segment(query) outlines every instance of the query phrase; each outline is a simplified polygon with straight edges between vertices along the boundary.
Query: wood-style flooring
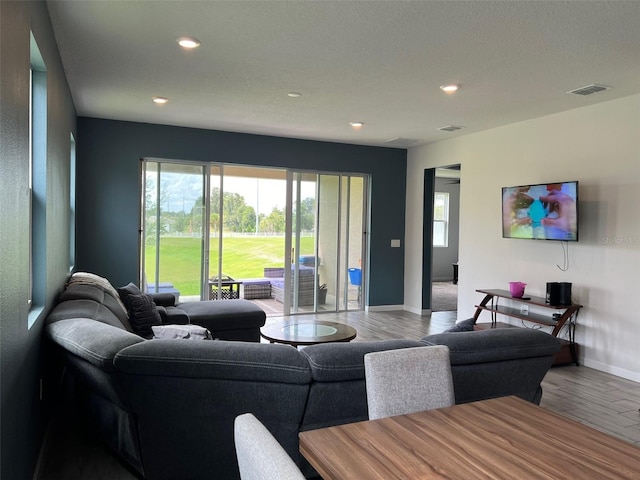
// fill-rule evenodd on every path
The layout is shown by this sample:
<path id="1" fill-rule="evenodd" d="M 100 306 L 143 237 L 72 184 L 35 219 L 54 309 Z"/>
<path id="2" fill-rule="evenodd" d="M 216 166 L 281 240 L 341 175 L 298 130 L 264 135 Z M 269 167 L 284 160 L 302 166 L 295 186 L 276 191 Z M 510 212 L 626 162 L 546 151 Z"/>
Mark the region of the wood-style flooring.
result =
<path id="1" fill-rule="evenodd" d="M 581 366 L 553 367 L 547 374 L 542 384 L 544 391 L 541 406 L 548 409 L 640 446 L 640 384 L 612 375 Z M 43 452 L 39 470 L 33 480 L 133 480 L 138 478 L 74 420 L 72 410 L 60 408 L 52 419 L 47 445 Z M 349 324 L 359 332 L 355 341 L 377 340 L 393 338 L 418 338 L 433 333 L 439 333 L 455 323 L 457 312 L 437 312 L 423 317 L 403 311 L 382 312 L 355 312 L 332 314 L 323 314 L 318 318 Z M 267 323 L 279 321 L 280 317 L 269 317 Z M 317 318 L 312 315 L 304 315 L 304 319 Z"/>

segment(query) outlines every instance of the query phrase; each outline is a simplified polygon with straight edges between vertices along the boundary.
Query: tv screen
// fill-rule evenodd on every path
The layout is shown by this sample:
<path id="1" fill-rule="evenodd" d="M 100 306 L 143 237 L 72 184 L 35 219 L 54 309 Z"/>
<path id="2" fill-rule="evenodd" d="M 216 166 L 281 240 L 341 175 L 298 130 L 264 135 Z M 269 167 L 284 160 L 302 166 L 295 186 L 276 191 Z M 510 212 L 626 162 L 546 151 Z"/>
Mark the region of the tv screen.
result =
<path id="1" fill-rule="evenodd" d="M 517 238 L 547 240 L 578 241 L 578 181 L 567 182 L 527 185 L 502 188 L 503 238 Z"/>

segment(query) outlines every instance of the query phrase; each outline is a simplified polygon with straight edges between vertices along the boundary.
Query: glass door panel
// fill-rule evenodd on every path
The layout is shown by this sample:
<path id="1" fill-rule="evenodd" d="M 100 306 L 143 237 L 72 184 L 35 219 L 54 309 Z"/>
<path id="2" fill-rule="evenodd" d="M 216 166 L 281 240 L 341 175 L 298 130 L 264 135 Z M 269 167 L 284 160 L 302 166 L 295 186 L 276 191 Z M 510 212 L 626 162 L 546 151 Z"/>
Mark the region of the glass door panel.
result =
<path id="1" fill-rule="evenodd" d="M 267 275 L 273 275 L 278 278 L 283 276 L 284 264 L 286 185 L 286 170 L 226 165 L 210 176 L 210 202 L 211 206 L 210 253 L 208 283 L 212 283 L 213 298 L 235 298 L 239 296 L 253 300 L 266 300 L 270 298 L 253 280 L 263 279 Z M 245 283 L 251 286 L 245 293 Z M 272 309 L 282 311 L 277 304 Z M 284 296 L 278 295 L 275 299 L 282 300 Z"/>
<path id="2" fill-rule="evenodd" d="M 318 255 L 316 238 L 317 222 L 317 204 L 318 189 L 317 174 L 295 172 L 293 176 L 292 197 L 292 219 L 291 252 L 290 313 L 307 313 L 316 311 L 317 303 L 324 303 L 323 292 L 319 290 L 319 267 L 321 260 Z"/>
<path id="3" fill-rule="evenodd" d="M 333 311 L 338 310 L 339 291 L 341 283 L 339 274 L 340 270 L 340 220 L 341 176 L 322 174 L 318 176 L 318 205 L 317 214 L 318 220 L 317 243 L 318 255 L 320 259 L 318 270 L 318 277 L 326 288 L 326 300 L 322 306 L 322 310 Z"/>
<path id="4" fill-rule="evenodd" d="M 347 310 L 357 310 L 363 308 L 363 254 L 365 247 L 365 237 L 364 233 L 366 204 L 365 177 L 352 176 L 344 178 L 343 184 L 342 207 L 343 214 L 341 218 L 343 223 L 341 244 L 343 245 L 342 253 L 344 257 L 341 280 L 342 278 L 345 294 L 340 303 Z"/>
<path id="5" fill-rule="evenodd" d="M 364 232 L 366 204 L 366 177 L 323 173 L 312 173 L 292 172 L 291 238 L 292 252 L 291 308 L 290 313 L 301 313 L 358 309 L 363 308 L 363 257 L 365 237 Z"/>
<path id="6" fill-rule="evenodd" d="M 182 301 L 200 299 L 203 258 L 203 167 L 195 165 L 143 161 L 144 192 L 143 201 L 143 225 L 141 270 L 142 274 L 141 285 L 151 292 L 170 292 L 178 295 Z"/>
<path id="7" fill-rule="evenodd" d="M 208 173 L 208 207 L 207 209 L 209 222 L 208 227 L 208 234 L 206 237 L 206 246 L 207 256 L 204 268 L 206 274 L 203 280 L 203 288 L 204 300 L 214 300 L 222 296 L 221 274 L 222 268 L 221 262 L 222 258 L 220 254 L 222 243 L 222 228 L 221 203 L 222 175 L 221 167 L 217 166 L 210 166 Z"/>

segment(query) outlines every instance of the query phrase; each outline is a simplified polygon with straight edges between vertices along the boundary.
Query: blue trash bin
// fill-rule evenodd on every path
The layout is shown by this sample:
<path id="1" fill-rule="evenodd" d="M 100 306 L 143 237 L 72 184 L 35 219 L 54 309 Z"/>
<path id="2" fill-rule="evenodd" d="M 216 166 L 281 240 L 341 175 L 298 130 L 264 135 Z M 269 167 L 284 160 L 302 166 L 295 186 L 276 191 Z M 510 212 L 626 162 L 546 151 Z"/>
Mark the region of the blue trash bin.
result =
<path id="1" fill-rule="evenodd" d="M 361 285 L 362 273 L 361 269 L 357 268 L 348 268 L 350 283 L 355 286 L 359 286 Z"/>

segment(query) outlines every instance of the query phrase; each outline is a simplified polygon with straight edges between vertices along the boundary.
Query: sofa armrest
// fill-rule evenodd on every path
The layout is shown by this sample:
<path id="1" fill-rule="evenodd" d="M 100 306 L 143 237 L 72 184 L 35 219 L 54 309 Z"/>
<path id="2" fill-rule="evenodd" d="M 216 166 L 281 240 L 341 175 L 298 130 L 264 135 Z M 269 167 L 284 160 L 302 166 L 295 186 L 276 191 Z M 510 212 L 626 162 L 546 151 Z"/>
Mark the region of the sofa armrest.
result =
<path id="1" fill-rule="evenodd" d="M 163 325 L 185 325 L 190 323 L 190 319 L 188 314 L 184 310 L 175 307 L 171 307 L 157 306 L 157 310 L 160 316 Z"/>
<path id="2" fill-rule="evenodd" d="M 166 307 L 172 307 L 176 305 L 176 297 L 171 293 L 152 293 L 150 295 L 156 305 Z"/>
<path id="3" fill-rule="evenodd" d="M 139 336 L 122 329 L 90 319 L 82 318 L 74 318 L 58 321 L 47 325 L 45 329 L 47 335 L 52 341 L 67 351 L 105 371 L 113 371 L 113 360 L 118 352 L 126 347 L 145 342 L 145 340 Z"/>

